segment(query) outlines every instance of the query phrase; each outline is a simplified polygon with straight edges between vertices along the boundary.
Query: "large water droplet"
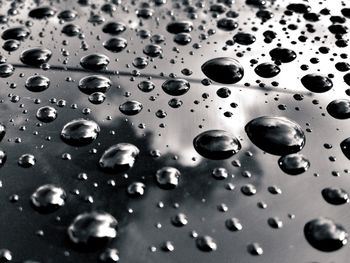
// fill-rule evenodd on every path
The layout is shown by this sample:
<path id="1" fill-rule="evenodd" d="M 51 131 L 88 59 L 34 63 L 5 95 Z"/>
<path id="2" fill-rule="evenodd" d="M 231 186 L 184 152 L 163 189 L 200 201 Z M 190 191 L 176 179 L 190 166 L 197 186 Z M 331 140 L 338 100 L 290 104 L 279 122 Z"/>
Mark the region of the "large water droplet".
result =
<path id="1" fill-rule="evenodd" d="M 342 188 L 326 187 L 321 192 L 324 199 L 329 203 L 333 205 L 341 205 L 349 202 L 349 194 L 343 189 Z"/>
<path id="2" fill-rule="evenodd" d="M 75 244 L 87 248 L 91 249 L 100 247 L 106 245 L 106 243 L 117 236 L 116 226 L 117 228 L 117 220 L 111 215 L 105 212 L 95 212 L 90 212 L 81 214 L 76 217 L 67 229 L 68 235 L 71 241 Z"/>
<path id="3" fill-rule="evenodd" d="M 26 81 L 25 86 L 29 91 L 34 92 L 41 92 L 49 88 L 50 82 L 49 78 L 46 77 L 41 75 L 36 75 L 29 77 Z"/>
<path id="4" fill-rule="evenodd" d="M 138 114 L 143 109 L 143 105 L 139 102 L 134 100 L 130 100 L 125 102 L 119 106 L 119 109 L 123 114 L 131 116 L 134 115 Z"/>
<path id="5" fill-rule="evenodd" d="M 181 79 L 168 79 L 170 80 L 166 80 L 162 85 L 162 89 L 165 90 L 163 91 L 169 95 L 174 96 L 179 96 L 183 95 L 188 92 L 188 91 L 190 88 L 190 84 L 187 80 Z"/>
<path id="6" fill-rule="evenodd" d="M 116 173 L 125 171 L 132 168 L 138 156 L 140 151 L 135 145 L 127 143 L 119 143 L 112 146 L 105 151 L 101 157 L 99 161 L 99 165 L 104 171 L 112 173 Z"/>
<path id="7" fill-rule="evenodd" d="M 92 54 L 82 57 L 80 61 L 81 66 L 86 69 L 91 70 L 101 70 L 105 69 L 108 65 L 110 61 L 108 57 L 106 55 L 102 54 L 99 54 L 95 53 L 97 54 Z"/>
<path id="8" fill-rule="evenodd" d="M 326 252 L 330 252 L 338 250 L 347 244 L 348 238 L 348 233 L 342 225 L 335 223 L 332 219 L 326 218 L 321 217 L 310 221 L 306 224 L 304 228 L 304 232 L 306 239 L 310 244 L 310 245 L 319 250 Z"/>
<path id="9" fill-rule="evenodd" d="M 321 93 L 329 91 L 333 86 L 332 80 L 325 76 L 317 74 L 308 74 L 303 77 L 302 77 L 301 81 L 304 87 L 310 91 L 317 93 Z"/>
<path id="10" fill-rule="evenodd" d="M 179 178 L 181 174 L 179 170 L 175 168 L 171 167 L 163 167 L 156 172 L 156 180 L 159 186 L 163 189 L 169 190 L 177 187 L 179 183 Z"/>
<path id="11" fill-rule="evenodd" d="M 37 111 L 36 115 L 37 119 L 43 122 L 48 123 L 54 121 L 57 117 L 57 113 L 56 109 L 50 106 L 44 106 L 40 108 Z"/>
<path id="12" fill-rule="evenodd" d="M 22 52 L 20 56 L 20 60 L 25 64 L 35 66 L 39 66 L 44 63 L 47 63 L 51 57 L 52 56 L 52 52 L 48 49 L 44 48 L 31 48 L 33 49 L 28 49 Z"/>
<path id="13" fill-rule="evenodd" d="M 339 100 L 334 100 L 328 104 L 327 108 L 327 112 L 333 117 L 337 119 L 342 119 L 342 120 L 350 118 L 350 100 L 344 99 L 337 99 Z"/>
<path id="14" fill-rule="evenodd" d="M 73 146 L 84 146 L 89 144 L 94 141 L 97 137 L 100 131 L 100 129 L 99 125 L 95 122 L 91 120 L 81 119 L 75 119 L 65 124 L 61 132 L 61 139 L 66 143 Z"/>
<path id="15" fill-rule="evenodd" d="M 245 130 L 247 134 L 250 139 L 256 146 L 265 151 L 271 154 L 278 155 L 285 155 L 297 152 L 303 148 L 305 144 L 305 136 L 303 131 L 300 126 L 296 123 L 286 118 L 282 117 L 275 117 L 263 116 L 252 120 L 245 126 Z"/>
<path id="16" fill-rule="evenodd" d="M 225 131 L 221 130 L 210 130 L 204 132 L 200 134 L 194 138 L 193 143 L 195 150 L 201 155 L 206 158 L 216 160 L 220 160 L 229 158 L 235 154 L 241 149 L 241 145 L 238 139 L 233 135 Z"/>
<path id="17" fill-rule="evenodd" d="M 232 58 L 224 57 L 218 57 L 220 58 L 215 58 L 208 61 L 203 64 L 201 68 L 204 74 L 209 78 L 217 82 L 225 84 L 233 84 L 241 80 L 244 74 L 244 70 L 241 64 L 236 60 Z"/>
<path id="18" fill-rule="evenodd" d="M 67 197 L 65 191 L 60 187 L 51 184 L 47 184 L 41 186 L 35 190 L 35 191 L 31 196 L 31 202 L 35 210 L 36 210 L 41 213 L 50 213 L 55 211 L 64 205 Z"/>
<path id="19" fill-rule="evenodd" d="M 283 156 L 278 160 L 278 163 L 282 171 L 283 171 L 288 174 L 293 175 L 297 175 L 303 173 L 310 167 L 310 163 L 308 159 L 305 158 L 303 154 L 297 153 L 293 153 L 295 154 L 291 154 Z"/>
<path id="20" fill-rule="evenodd" d="M 90 95 L 95 92 L 100 92 L 105 93 L 112 85 L 112 83 L 110 79 L 106 77 L 99 75 L 89 75 L 91 76 L 82 77 L 84 78 L 80 79 L 78 87 L 79 87 L 80 91 L 88 95 Z"/>

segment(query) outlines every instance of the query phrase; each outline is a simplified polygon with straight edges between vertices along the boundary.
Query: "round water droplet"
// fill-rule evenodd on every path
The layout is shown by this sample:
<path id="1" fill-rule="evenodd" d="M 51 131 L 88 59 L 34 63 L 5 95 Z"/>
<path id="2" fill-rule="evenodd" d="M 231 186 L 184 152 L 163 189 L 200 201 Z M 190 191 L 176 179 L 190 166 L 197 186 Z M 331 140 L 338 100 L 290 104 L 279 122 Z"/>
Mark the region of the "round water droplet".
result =
<path id="1" fill-rule="evenodd" d="M 143 108 L 142 104 L 140 102 L 132 100 L 133 101 L 127 101 L 122 104 L 119 106 L 119 110 L 124 114 L 130 116 L 138 114 Z"/>
<path id="2" fill-rule="evenodd" d="M 48 123 L 54 121 L 57 117 L 57 113 L 56 109 L 50 106 L 46 106 L 39 108 L 37 111 L 36 116 L 38 120 L 43 122 Z"/>
<path id="3" fill-rule="evenodd" d="M 94 53 L 96 54 L 92 54 L 82 57 L 80 61 L 80 65 L 84 68 L 90 70 L 101 70 L 105 69 L 108 65 L 110 61 L 110 60 L 106 55 L 102 54 Z"/>
<path id="4" fill-rule="evenodd" d="M 178 213 L 178 214 L 171 218 L 171 222 L 174 226 L 179 227 L 183 227 L 183 226 L 187 225 L 188 221 L 187 216 L 183 213 Z"/>
<path id="5" fill-rule="evenodd" d="M 36 161 L 35 156 L 31 154 L 25 154 L 21 155 L 18 161 L 18 165 L 24 168 L 29 168 L 35 165 Z"/>
<path id="6" fill-rule="evenodd" d="M 118 35 L 125 31 L 126 29 L 126 25 L 120 22 L 109 22 L 104 25 L 102 29 L 103 32 L 112 35 Z"/>
<path id="7" fill-rule="evenodd" d="M 81 27 L 75 24 L 69 24 L 65 25 L 62 29 L 62 33 L 66 35 L 67 36 L 72 37 L 77 36 L 82 33 L 82 31 Z"/>
<path id="8" fill-rule="evenodd" d="M 258 65 L 254 70 L 257 75 L 264 78 L 271 78 L 276 76 L 280 73 L 280 69 L 277 65 L 270 63 L 262 63 Z"/>
<path id="9" fill-rule="evenodd" d="M 341 205 L 349 202 L 349 194 L 343 189 L 342 188 L 326 187 L 321 192 L 323 197 L 329 204 L 336 205 Z"/>
<path id="10" fill-rule="evenodd" d="M 339 100 L 334 100 L 328 104 L 327 108 L 327 112 L 333 117 L 337 119 L 342 119 L 342 120 L 350 118 L 350 100 L 344 99 L 337 99 Z"/>
<path id="11" fill-rule="evenodd" d="M 155 84 L 153 82 L 146 80 L 145 81 L 141 81 L 138 85 L 138 87 L 141 91 L 146 92 L 150 92 L 155 88 Z"/>
<path id="12" fill-rule="evenodd" d="M 144 195 L 145 189 L 146 187 L 144 183 L 140 182 L 134 182 L 130 184 L 127 189 L 127 192 L 130 196 L 137 197 Z"/>
<path id="13" fill-rule="evenodd" d="M 10 76 L 14 73 L 15 69 L 12 64 L 11 64 L 3 63 L 5 64 L 0 64 L 0 77 L 2 78 L 6 78 Z"/>
<path id="14" fill-rule="evenodd" d="M 88 95 L 91 95 L 92 93 L 99 92 L 106 93 L 112 85 L 112 83 L 110 79 L 106 77 L 99 75 L 89 75 L 91 76 L 82 77 L 84 78 L 80 79 L 78 87 L 79 87 L 79 90 Z"/>
<path id="15" fill-rule="evenodd" d="M 117 228 L 117 220 L 111 215 L 105 212 L 98 212 L 94 211 L 81 214 L 76 217 L 67 229 L 68 235 L 71 241 L 75 244 L 89 249 L 98 248 L 105 245 L 109 241 L 115 238 L 117 235 L 116 226 Z"/>
<path id="16" fill-rule="evenodd" d="M 232 58 L 226 57 L 218 57 L 220 58 L 215 58 L 208 61 L 204 63 L 201 67 L 202 71 L 206 76 L 214 81 L 225 84 L 232 84 L 236 83 L 242 79 L 244 74 L 244 70 L 241 64 L 236 60 Z"/>
<path id="17" fill-rule="evenodd" d="M 60 187 L 51 184 L 47 184 L 41 186 L 35 190 L 30 199 L 31 199 L 31 203 L 35 210 L 36 210 L 41 213 L 49 213 L 53 212 L 57 210 L 61 207 L 65 205 L 66 199 L 67 197 L 65 191 Z"/>
<path id="18" fill-rule="evenodd" d="M 163 52 L 161 46 L 153 44 L 148 44 L 150 45 L 146 45 L 143 50 L 143 53 L 149 56 L 150 57 L 157 57 L 163 54 L 161 53 Z"/>
<path id="19" fill-rule="evenodd" d="M 109 248 L 104 251 L 104 252 L 100 254 L 99 259 L 102 262 L 111 263 L 120 261 L 119 260 L 119 253 L 117 249 L 113 248 Z"/>
<path id="20" fill-rule="evenodd" d="M 22 52 L 20 56 L 20 60 L 25 64 L 35 66 L 39 66 L 49 61 L 52 55 L 52 53 L 49 49 L 43 48 L 31 48 L 33 49 L 28 49 Z"/>
<path id="21" fill-rule="evenodd" d="M 140 151 L 135 145 L 127 143 L 119 143 L 112 146 L 105 151 L 101 157 L 99 161 L 99 165 L 101 169 L 107 172 L 114 173 L 122 172 L 132 168 L 138 156 Z"/>
<path id="22" fill-rule="evenodd" d="M 281 170 L 288 174 L 293 175 L 297 175 L 305 172 L 310 167 L 310 163 L 308 159 L 305 158 L 303 154 L 297 153 L 293 153 L 295 154 L 291 154 L 283 156 L 278 160 L 279 168 L 280 166 Z"/>
<path id="23" fill-rule="evenodd" d="M 225 221 L 225 226 L 226 226 L 228 230 L 233 231 L 239 231 L 243 229 L 243 227 L 239 220 L 240 219 L 234 218 L 230 218 Z"/>
<path id="24" fill-rule="evenodd" d="M 204 132 L 200 134 L 194 138 L 193 143 L 195 150 L 201 155 L 206 158 L 216 160 L 220 160 L 229 158 L 235 154 L 241 149 L 241 145 L 238 139 L 233 135 L 225 131 L 221 130 L 210 130 Z"/>
<path id="25" fill-rule="evenodd" d="M 41 92 L 49 88 L 50 84 L 50 82 L 49 78 L 46 77 L 41 75 L 36 75 L 29 77 L 26 81 L 25 86 L 29 91 L 34 92 Z"/>
<path id="26" fill-rule="evenodd" d="M 169 95 L 174 96 L 179 96 L 183 95 L 188 92 L 188 91 L 190 88 L 190 84 L 187 80 L 181 79 L 168 79 L 170 80 L 166 80 L 162 85 L 162 87 L 163 91 Z"/>
<path id="27" fill-rule="evenodd" d="M 89 144 L 93 142 L 97 137 L 100 131 L 100 129 L 99 125 L 95 122 L 91 120 L 81 119 L 75 119 L 65 124 L 61 132 L 61 139 L 66 143 L 73 146 L 84 146 Z"/>
<path id="28" fill-rule="evenodd" d="M 310 221 L 305 225 L 304 230 L 304 234 L 306 238 L 310 245 L 319 250 L 326 252 L 330 252 L 338 250 L 347 244 L 348 238 L 348 233 L 342 225 L 336 223 L 331 219 L 321 217 Z"/>
<path id="29" fill-rule="evenodd" d="M 333 86 L 332 80 L 325 76 L 316 74 L 308 74 L 303 77 L 302 77 L 301 81 L 304 87 L 310 91 L 313 92 L 317 93 L 321 93 L 329 91 Z"/>
<path id="30" fill-rule="evenodd" d="M 95 92 L 90 95 L 89 95 L 88 99 L 91 103 L 96 105 L 101 104 L 105 101 L 106 97 L 106 95 L 104 93 L 100 92 Z"/>
<path id="31" fill-rule="evenodd" d="M 350 137 L 346 139 L 341 142 L 340 146 L 343 153 L 350 161 Z"/>
<path id="32" fill-rule="evenodd" d="M 255 36 L 249 33 L 247 33 L 239 32 L 234 35 L 233 40 L 237 43 L 241 45 L 249 45 L 253 44 L 256 40 Z"/>
<path id="33" fill-rule="evenodd" d="M 253 243 L 248 245 L 247 249 L 250 254 L 254 256 L 259 256 L 263 254 L 263 250 L 261 246 L 259 246 L 261 245 L 257 243 Z"/>
<path id="34" fill-rule="evenodd" d="M 301 128 L 298 124 L 284 117 L 277 117 L 263 116 L 252 120 L 245 126 L 245 130 L 247 134 L 250 139 L 256 146 L 265 151 L 271 154 L 278 155 L 285 155 L 297 152 L 303 148 L 305 144 L 305 137 L 304 133 Z"/>
<path id="35" fill-rule="evenodd" d="M 201 250 L 201 251 L 208 252 L 214 251 L 217 249 L 217 245 L 215 240 L 212 237 L 208 236 L 199 236 L 196 240 L 196 242 L 197 248 Z"/>
<path id="36" fill-rule="evenodd" d="M 288 63 L 294 60 L 297 56 L 295 52 L 293 50 L 285 48 L 278 48 L 280 47 L 272 49 L 269 53 L 270 55 L 272 60 L 277 61 L 279 61 L 283 63 Z"/>
<path id="37" fill-rule="evenodd" d="M 127 47 L 127 40 L 123 38 L 119 37 L 115 38 L 113 38 L 109 39 L 103 43 L 103 46 L 108 50 L 115 53 L 121 52 L 123 50 Z"/>
<path id="38" fill-rule="evenodd" d="M 181 174 L 179 170 L 175 168 L 171 167 L 163 167 L 157 171 L 155 176 L 158 184 L 162 189 L 164 189 L 168 190 L 173 189 L 177 187 L 179 183 L 179 178 Z"/>

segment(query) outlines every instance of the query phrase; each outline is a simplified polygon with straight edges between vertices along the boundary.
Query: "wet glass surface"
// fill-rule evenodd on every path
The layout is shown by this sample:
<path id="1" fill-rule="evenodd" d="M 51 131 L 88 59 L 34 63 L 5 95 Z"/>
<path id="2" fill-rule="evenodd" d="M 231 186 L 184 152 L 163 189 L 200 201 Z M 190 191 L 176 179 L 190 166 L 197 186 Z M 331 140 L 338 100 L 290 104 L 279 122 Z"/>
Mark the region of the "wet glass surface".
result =
<path id="1" fill-rule="evenodd" d="M 349 110 L 348 35 L 350 7 L 345 1 L 331 1 L 237 0 L 182 0 L 131 1 L 126 0 L 32 1 L 0 1 L 1 52 L 0 61 L 0 121 L 0 186 L 0 261 L 71 262 L 251 262 L 346 262 L 350 255 L 347 242 L 350 225 L 348 206 L 350 139 Z M 199 142 L 194 138 L 207 133 Z"/>

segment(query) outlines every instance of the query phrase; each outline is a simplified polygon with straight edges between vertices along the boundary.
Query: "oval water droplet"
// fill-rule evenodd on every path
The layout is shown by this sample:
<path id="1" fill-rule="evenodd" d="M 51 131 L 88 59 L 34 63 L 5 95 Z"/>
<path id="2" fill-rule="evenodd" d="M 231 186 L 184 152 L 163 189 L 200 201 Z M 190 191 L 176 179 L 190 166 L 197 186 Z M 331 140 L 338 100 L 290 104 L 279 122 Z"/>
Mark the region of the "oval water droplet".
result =
<path id="1" fill-rule="evenodd" d="M 80 65 L 84 68 L 90 70 L 101 70 L 105 69 L 108 65 L 110 61 L 110 60 L 106 55 L 102 54 L 94 53 L 96 54 L 85 55 L 87 56 L 82 57 L 80 61 Z"/>
<path id="2" fill-rule="evenodd" d="M 65 192 L 62 188 L 55 185 L 50 184 L 46 184 L 41 186 L 35 190 L 31 196 L 31 203 L 35 210 L 41 213 L 49 213 L 53 212 L 57 210 L 61 207 L 65 205 L 66 200 L 67 196 Z"/>
<path id="3" fill-rule="evenodd" d="M 333 86 L 332 80 L 325 76 L 317 74 L 308 74 L 304 76 L 303 76 L 301 80 L 302 83 L 305 88 L 312 92 L 319 93 L 323 93 L 329 91 Z"/>
<path id="4" fill-rule="evenodd" d="M 169 95 L 174 96 L 179 96 L 183 95 L 188 92 L 188 91 L 190 88 L 190 84 L 187 80 L 183 79 L 167 79 L 162 85 L 162 87 L 163 91 Z"/>
<path id="5" fill-rule="evenodd" d="M 130 116 L 136 115 L 137 114 L 142 111 L 143 107 L 143 105 L 139 102 L 134 100 L 130 100 L 125 102 L 119 106 L 119 110 L 124 114 Z"/>
<path id="6" fill-rule="evenodd" d="M 84 146 L 89 144 L 93 142 L 97 137 L 100 131 L 100 129 L 99 125 L 95 122 L 91 120 L 81 119 L 74 119 L 63 126 L 61 133 L 61 139 L 66 143 L 72 146 Z"/>
<path id="7" fill-rule="evenodd" d="M 303 155 L 299 153 L 293 153 L 295 154 L 291 154 L 283 156 L 278 160 L 279 168 L 280 166 L 281 170 L 288 174 L 293 175 L 297 175 L 303 173 L 308 170 L 309 166 L 310 168 L 310 163 L 308 159 Z"/>
<path id="8" fill-rule="evenodd" d="M 226 159 L 231 157 L 235 154 L 241 149 L 241 145 L 238 139 L 233 135 L 225 131 L 221 130 L 211 130 L 203 132 L 194 138 L 193 143 L 195 150 L 201 155 L 206 158 L 215 160 L 219 160 Z"/>
<path id="9" fill-rule="evenodd" d="M 140 151 L 135 145 L 128 143 L 119 143 L 110 147 L 104 152 L 99 161 L 99 165 L 101 168 L 103 170 L 110 173 L 116 173 L 125 171 L 133 167 L 136 160 L 138 156 Z"/>
<path id="10" fill-rule="evenodd" d="M 52 55 L 52 54 L 51 50 L 44 48 L 31 48 L 33 49 L 28 49 L 22 52 L 20 56 L 20 61 L 21 59 L 22 63 L 33 66 L 39 66 L 49 61 Z"/>
<path id="11" fill-rule="evenodd" d="M 25 83 L 25 86 L 29 91 L 34 92 L 41 92 L 49 88 L 50 84 L 50 82 L 49 78 L 46 77 L 41 75 L 35 75 L 28 78 Z"/>
<path id="12" fill-rule="evenodd" d="M 326 252 L 330 252 L 338 250 L 347 244 L 348 238 L 348 233 L 342 225 L 336 223 L 331 219 L 322 217 L 309 221 L 304 227 L 304 234 L 306 238 L 310 245 L 319 250 Z"/>
<path id="13" fill-rule="evenodd" d="M 236 60 L 232 58 L 226 57 L 218 57 L 220 58 L 215 58 L 208 61 L 204 63 L 201 67 L 202 71 L 206 76 L 214 81 L 225 84 L 232 84 L 236 83 L 242 79 L 244 74 L 244 70 L 241 64 Z"/>
<path id="14" fill-rule="evenodd" d="M 104 93 L 107 92 L 112 85 L 112 83 L 110 79 L 106 77 L 99 75 L 89 75 L 91 76 L 82 77 L 84 78 L 80 79 L 78 87 L 79 87 L 79 90 L 88 95 L 92 95 L 91 94 L 96 92 L 100 92 Z"/>
<path id="15" fill-rule="evenodd" d="M 271 154 L 278 155 L 285 155 L 298 152 L 304 147 L 305 143 L 305 136 L 303 131 L 300 126 L 296 123 L 284 117 L 280 117 L 262 116 L 264 117 L 259 117 L 252 120 L 245 126 L 245 130 L 249 138 L 256 146 L 265 151 Z"/>

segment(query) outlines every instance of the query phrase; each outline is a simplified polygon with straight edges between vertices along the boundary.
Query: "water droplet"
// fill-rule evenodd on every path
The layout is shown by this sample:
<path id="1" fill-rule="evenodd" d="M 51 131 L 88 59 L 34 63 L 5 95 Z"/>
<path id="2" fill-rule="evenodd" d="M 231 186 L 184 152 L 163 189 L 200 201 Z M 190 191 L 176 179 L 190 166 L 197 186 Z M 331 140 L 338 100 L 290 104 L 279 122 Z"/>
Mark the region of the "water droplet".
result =
<path id="1" fill-rule="evenodd" d="M 116 173 L 125 171 L 132 168 L 139 154 L 139 149 L 135 145 L 127 143 L 121 143 L 114 145 L 109 148 L 104 152 L 99 161 L 99 165 L 104 171 L 112 173 L 116 172 Z"/>
<path id="2" fill-rule="evenodd" d="M 25 154 L 21 155 L 18 161 L 18 165 L 24 168 L 29 168 L 35 165 L 36 161 L 35 156 L 31 154 Z"/>
<path id="3" fill-rule="evenodd" d="M 200 237 L 196 238 L 196 242 L 197 248 L 204 252 L 209 252 L 214 251 L 217 249 L 217 245 L 215 240 L 212 237 L 208 236 L 198 236 Z"/>
<path id="4" fill-rule="evenodd" d="M 183 213 L 178 213 L 178 214 L 171 218 L 171 222 L 174 226 L 179 227 L 183 227 L 183 226 L 187 225 L 188 221 L 187 216 Z"/>
<path id="5" fill-rule="evenodd" d="M 134 100 L 130 100 L 125 102 L 119 106 L 119 110 L 124 114 L 130 116 L 138 114 L 143 108 L 142 104 L 139 102 Z"/>
<path id="6" fill-rule="evenodd" d="M 179 96 L 183 95 L 188 92 L 188 91 L 190 88 L 190 84 L 187 80 L 181 79 L 168 79 L 170 80 L 166 80 L 162 85 L 162 87 L 163 91 L 169 95 L 174 96 Z"/>
<path id="7" fill-rule="evenodd" d="M 304 87 L 310 91 L 313 92 L 317 93 L 321 93 L 329 91 L 333 86 L 332 80 L 325 76 L 316 74 L 308 74 L 303 77 L 302 77 L 301 81 Z"/>
<path id="8" fill-rule="evenodd" d="M 342 120 L 350 118 L 350 101 L 346 99 L 337 99 L 339 100 L 334 100 L 329 103 L 327 107 L 327 112 L 333 117 L 337 119 L 341 119 Z"/>
<path id="9" fill-rule="evenodd" d="M 37 111 L 36 116 L 38 120 L 43 122 L 48 123 L 54 121 L 57 117 L 57 113 L 56 109 L 50 106 L 46 106 L 39 108 Z"/>
<path id="10" fill-rule="evenodd" d="M 163 189 L 169 190 L 177 187 L 179 183 L 179 178 L 181 174 L 179 170 L 175 168 L 171 167 L 163 167 L 156 172 L 156 180 L 159 186 Z"/>
<path id="11" fill-rule="evenodd" d="M 33 49 L 28 49 L 22 52 L 20 56 L 20 60 L 25 64 L 35 66 L 39 66 L 49 61 L 52 55 L 52 53 L 49 49 L 43 48 L 31 48 Z"/>
<path id="12" fill-rule="evenodd" d="M 102 54 L 94 53 L 96 54 L 85 55 L 87 56 L 82 57 L 80 61 L 80 65 L 84 68 L 90 70 L 101 70 L 105 69 L 108 65 L 110 61 L 108 57 L 106 55 Z"/>
<path id="13" fill-rule="evenodd" d="M 26 81 L 25 86 L 29 91 L 34 92 L 41 92 L 49 88 L 50 84 L 50 82 L 49 78 L 46 77 L 41 75 L 36 75 L 29 77 Z"/>
<path id="14" fill-rule="evenodd" d="M 236 60 L 232 58 L 226 57 L 218 57 L 220 58 L 215 58 L 208 61 L 203 64 L 201 68 L 204 74 L 209 78 L 214 81 L 225 84 L 232 84 L 236 83 L 242 79 L 244 74 L 244 70 L 241 64 Z"/>
<path id="15" fill-rule="evenodd" d="M 242 224 L 241 224 L 239 219 L 235 218 L 230 218 L 225 221 L 225 226 L 226 226 L 228 230 L 233 231 L 239 231 L 243 229 L 243 228 Z"/>
<path id="16" fill-rule="evenodd" d="M 233 135 L 225 131 L 221 130 L 210 130 L 202 133 L 198 135 L 194 138 L 193 143 L 195 150 L 201 155 L 206 158 L 215 160 L 219 160 L 226 159 L 231 157 L 235 154 L 241 149 L 241 145 L 238 139 Z"/>
<path id="17" fill-rule="evenodd" d="M 126 29 L 126 25 L 120 22 L 109 22 L 105 24 L 102 29 L 103 32 L 112 35 L 118 35 L 125 31 Z"/>
<path id="18" fill-rule="evenodd" d="M 192 31 L 193 29 L 193 23 L 189 21 L 173 21 L 175 22 L 171 22 L 166 26 L 166 30 L 170 33 L 174 34 L 183 33 L 188 33 Z"/>
<path id="19" fill-rule="evenodd" d="M 27 28 L 23 27 L 12 27 L 3 31 L 2 36 L 3 39 L 6 40 L 14 39 L 20 41 L 22 41 L 29 37 L 30 33 L 30 32 Z"/>
<path id="20" fill-rule="evenodd" d="M 121 52 L 123 50 L 127 47 L 127 40 L 123 38 L 119 37 L 115 38 L 113 38 L 109 39 L 103 43 L 103 46 L 108 50 L 115 53 Z"/>
<path id="21" fill-rule="evenodd" d="M 279 168 L 280 166 L 281 170 L 288 174 L 293 175 L 297 175 L 305 172 L 310 167 L 310 163 L 308 159 L 303 155 L 299 153 L 294 153 L 296 154 L 291 154 L 283 156 L 278 160 Z"/>
<path id="22" fill-rule="evenodd" d="M 333 205 L 341 205 L 349 202 L 349 194 L 343 189 L 342 188 L 326 187 L 321 192 L 324 199 L 329 203 Z"/>
<path id="23" fill-rule="evenodd" d="M 92 95 L 91 94 L 96 92 L 100 92 L 104 93 L 107 92 L 112 85 L 112 83 L 110 79 L 100 75 L 89 75 L 91 76 L 82 77 L 84 78 L 80 79 L 78 87 L 79 87 L 79 90 L 88 95 Z"/>
<path id="24" fill-rule="evenodd" d="M 346 139 L 341 142 L 340 146 L 343 153 L 350 161 L 350 137 Z"/>
<path id="25" fill-rule="evenodd" d="M 12 64 L 11 64 L 3 63 L 5 64 L 0 64 L 0 77 L 2 78 L 6 78 L 10 76 L 14 73 L 15 69 Z"/>
<path id="26" fill-rule="evenodd" d="M 56 14 L 56 10 L 54 8 L 47 6 L 41 6 L 43 7 L 38 7 L 33 9 L 28 13 L 29 17 L 36 19 L 42 19 L 51 17 L 55 15 Z"/>
<path id="27" fill-rule="evenodd" d="M 293 50 L 285 48 L 273 48 L 269 53 L 271 57 L 271 59 L 275 61 L 279 61 L 283 63 L 288 63 L 294 60 L 297 56 L 295 52 Z"/>
<path id="28" fill-rule="evenodd" d="M 93 142 L 97 137 L 100 131 L 100 129 L 99 125 L 95 122 L 91 120 L 81 119 L 75 119 L 65 124 L 61 132 L 61 139 L 66 143 L 73 146 L 84 146 L 89 144 Z"/>
<path id="29" fill-rule="evenodd" d="M 262 63 L 258 65 L 254 70 L 257 75 L 264 78 L 271 78 L 276 76 L 280 73 L 280 69 L 277 65 L 270 63 Z"/>
<path id="30" fill-rule="evenodd" d="M 94 211 L 92 212 L 82 213 L 76 217 L 70 225 L 67 230 L 69 238 L 74 244 L 82 246 L 86 248 L 97 248 L 106 245 L 107 242 L 115 238 L 117 234 L 116 228 L 117 226 L 117 220 L 111 215 L 105 212 L 98 212 Z"/>
<path id="31" fill-rule="evenodd" d="M 140 182 L 134 182 L 130 184 L 127 189 L 127 192 L 130 196 L 137 197 L 144 195 L 145 189 L 146 187 L 144 183 Z"/>
<path id="32" fill-rule="evenodd" d="M 304 232 L 306 239 L 310 244 L 310 245 L 319 250 L 326 252 L 330 252 L 338 250 L 347 244 L 348 238 L 348 234 L 342 225 L 336 223 L 331 219 L 321 217 L 310 221 L 306 224 L 304 228 Z"/>
<path id="33" fill-rule="evenodd" d="M 265 151 L 271 154 L 278 155 L 285 155 L 297 152 L 303 148 L 305 144 L 305 137 L 304 133 L 301 128 L 298 124 L 284 117 L 274 117 L 265 116 L 256 118 L 251 121 L 245 126 L 245 130 L 247 134 L 250 139 L 256 146 Z"/>
<path id="34" fill-rule="evenodd" d="M 49 213 L 53 212 L 57 210 L 61 207 L 65 205 L 66 199 L 67 197 L 65 191 L 60 187 L 51 184 L 47 184 L 41 186 L 35 190 L 33 194 L 31 196 L 31 204 L 33 205 L 34 209 L 41 213 Z"/>

